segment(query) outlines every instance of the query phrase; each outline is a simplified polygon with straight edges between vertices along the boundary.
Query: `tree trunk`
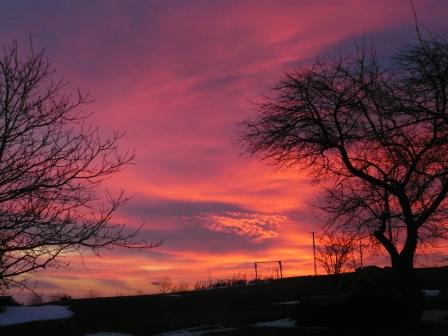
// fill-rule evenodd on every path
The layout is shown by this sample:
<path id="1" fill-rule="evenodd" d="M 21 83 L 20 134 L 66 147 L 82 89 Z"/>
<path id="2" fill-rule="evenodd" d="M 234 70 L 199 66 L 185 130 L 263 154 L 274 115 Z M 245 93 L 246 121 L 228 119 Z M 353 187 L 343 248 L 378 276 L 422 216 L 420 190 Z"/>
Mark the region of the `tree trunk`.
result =
<path id="1" fill-rule="evenodd" d="M 395 279 L 402 296 L 401 305 L 401 317 L 405 325 L 414 326 L 420 323 L 421 315 L 421 289 L 420 283 L 413 265 L 413 256 L 411 255 L 401 254 L 392 260 L 392 266 L 394 273 Z"/>

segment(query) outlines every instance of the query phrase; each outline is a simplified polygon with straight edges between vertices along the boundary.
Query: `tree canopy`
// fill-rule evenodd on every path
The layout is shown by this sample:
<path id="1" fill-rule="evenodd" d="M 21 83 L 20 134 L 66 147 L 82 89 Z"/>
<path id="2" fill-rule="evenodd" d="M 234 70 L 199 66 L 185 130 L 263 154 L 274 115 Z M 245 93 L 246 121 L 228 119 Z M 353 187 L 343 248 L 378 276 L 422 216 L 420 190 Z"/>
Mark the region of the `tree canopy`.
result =
<path id="1" fill-rule="evenodd" d="M 242 141 L 248 152 L 274 165 L 286 167 L 298 167 L 308 172 L 314 180 L 324 184 L 326 193 L 320 207 L 324 212 L 327 230 L 344 231 L 370 237 L 385 249 L 405 291 L 413 292 L 416 286 L 413 274 L 413 264 L 417 247 L 447 237 L 448 221 L 448 40 L 446 34 L 422 33 L 417 29 L 417 40 L 398 49 L 393 57 L 384 58 L 373 48 L 359 47 L 353 55 L 316 63 L 312 66 L 287 73 L 274 87 L 273 94 L 258 105 L 258 115 L 243 124 Z"/>
<path id="2" fill-rule="evenodd" d="M 133 152 L 121 152 L 117 146 L 122 135 L 116 131 L 110 138 L 101 138 L 98 129 L 87 124 L 88 115 L 79 109 L 89 100 L 80 93 L 74 96 L 66 94 L 66 81 L 55 79 L 55 73 L 43 51 L 36 52 L 31 49 L 28 55 L 20 55 L 16 42 L 10 46 L 4 47 L 0 56 L 0 289 L 22 284 L 29 273 L 37 269 L 61 265 L 60 255 L 84 248 L 96 250 L 100 248 L 117 246 L 136 247 L 155 247 L 159 242 L 147 242 L 137 238 L 138 230 L 130 231 L 123 226 L 112 223 L 111 216 L 127 199 L 122 193 L 114 197 L 108 194 L 103 202 L 98 186 L 101 181 L 124 168 L 133 158 Z"/>

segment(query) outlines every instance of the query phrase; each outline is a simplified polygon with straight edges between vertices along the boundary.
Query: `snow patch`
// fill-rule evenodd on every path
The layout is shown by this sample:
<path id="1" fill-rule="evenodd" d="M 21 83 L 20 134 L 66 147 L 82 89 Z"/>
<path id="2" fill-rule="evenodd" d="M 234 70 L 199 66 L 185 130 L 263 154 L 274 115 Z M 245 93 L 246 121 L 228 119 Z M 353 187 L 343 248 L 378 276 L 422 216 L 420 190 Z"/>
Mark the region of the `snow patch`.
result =
<path id="1" fill-rule="evenodd" d="M 440 290 L 436 289 L 423 289 L 422 292 L 425 297 L 435 297 L 440 296 Z"/>
<path id="2" fill-rule="evenodd" d="M 87 334 L 84 336 L 133 336 L 129 334 L 128 334 L 113 332 L 97 332 L 95 333 Z"/>
<path id="3" fill-rule="evenodd" d="M 274 305 L 296 305 L 300 304 L 300 301 L 299 300 L 296 300 L 292 301 L 287 301 L 274 303 Z"/>
<path id="4" fill-rule="evenodd" d="M 55 305 L 45 305 L 34 307 L 11 306 L 6 307 L 6 311 L 0 314 L 0 326 L 11 325 L 43 320 L 63 319 L 71 317 L 73 314 L 68 307 Z"/>
<path id="5" fill-rule="evenodd" d="M 282 319 L 271 321 L 260 322 L 252 325 L 254 327 L 260 327 L 279 328 L 296 328 L 296 321 L 291 319 L 285 318 L 287 319 Z"/>
<path id="6" fill-rule="evenodd" d="M 202 326 L 184 329 L 173 331 L 166 332 L 154 335 L 155 336 L 197 336 L 208 335 L 213 333 L 217 333 L 237 330 L 237 328 L 225 328 L 219 325 L 204 325 L 206 326 Z"/>

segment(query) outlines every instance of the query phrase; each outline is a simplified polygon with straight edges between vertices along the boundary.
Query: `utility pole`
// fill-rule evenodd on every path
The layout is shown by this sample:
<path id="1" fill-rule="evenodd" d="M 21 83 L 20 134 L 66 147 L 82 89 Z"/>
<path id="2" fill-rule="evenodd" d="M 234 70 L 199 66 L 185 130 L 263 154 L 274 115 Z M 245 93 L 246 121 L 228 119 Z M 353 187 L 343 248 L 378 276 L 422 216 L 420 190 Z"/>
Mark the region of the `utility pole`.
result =
<path id="1" fill-rule="evenodd" d="M 360 239 L 359 246 L 360 262 L 360 267 L 362 270 L 363 266 L 363 247 L 364 247 Z"/>
<path id="2" fill-rule="evenodd" d="M 312 232 L 313 248 L 313 252 L 314 268 L 314 274 L 317 275 L 317 270 L 316 259 L 316 255 L 315 238 L 315 232 Z"/>

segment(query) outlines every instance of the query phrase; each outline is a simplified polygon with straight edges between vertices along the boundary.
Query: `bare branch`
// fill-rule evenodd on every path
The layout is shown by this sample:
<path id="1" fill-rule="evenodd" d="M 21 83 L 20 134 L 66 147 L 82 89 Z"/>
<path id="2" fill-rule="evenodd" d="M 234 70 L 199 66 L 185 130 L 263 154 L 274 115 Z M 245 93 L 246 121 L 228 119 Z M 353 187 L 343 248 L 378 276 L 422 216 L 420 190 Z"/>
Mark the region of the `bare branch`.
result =
<path id="1" fill-rule="evenodd" d="M 17 43 L 4 47 L 0 56 L 0 288 L 18 285 L 31 272 L 41 268 L 64 266 L 59 257 L 69 252 L 86 248 L 94 250 L 119 246 L 135 248 L 151 248 L 159 245 L 161 241 L 149 242 L 137 238 L 139 229 L 129 232 L 124 226 L 112 223 L 112 214 L 128 200 L 123 193 L 115 197 L 108 195 L 103 203 L 98 187 L 102 180 L 123 169 L 133 158 L 133 153 L 119 151 L 119 142 L 123 134 L 115 132 L 108 138 L 100 137 L 98 129 L 87 125 L 88 114 L 80 112 L 79 108 L 89 102 L 88 97 L 78 91 L 74 97 L 65 94 L 67 82 L 55 78 L 55 72 L 43 52 L 32 49 L 28 55 L 19 55 Z"/>

